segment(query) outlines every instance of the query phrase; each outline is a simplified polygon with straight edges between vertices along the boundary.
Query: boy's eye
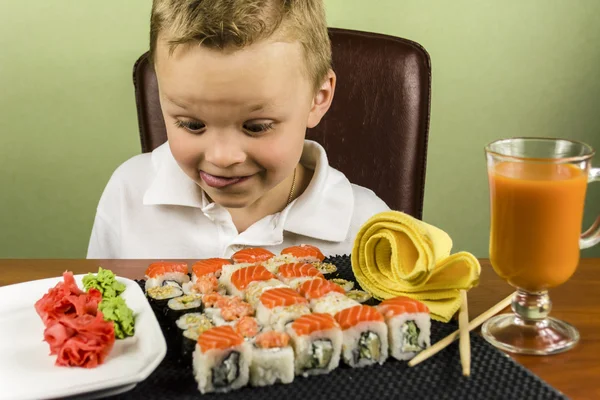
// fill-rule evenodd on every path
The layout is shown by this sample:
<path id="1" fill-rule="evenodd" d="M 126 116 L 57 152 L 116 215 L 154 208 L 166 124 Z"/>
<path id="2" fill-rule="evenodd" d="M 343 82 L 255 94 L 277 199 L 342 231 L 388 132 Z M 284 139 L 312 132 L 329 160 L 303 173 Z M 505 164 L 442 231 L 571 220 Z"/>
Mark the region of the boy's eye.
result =
<path id="1" fill-rule="evenodd" d="M 195 133 L 199 133 L 205 128 L 205 124 L 201 122 L 197 121 L 186 121 L 176 120 L 175 125 L 179 127 L 187 130 L 190 132 Z"/>
<path id="2" fill-rule="evenodd" d="M 243 128 L 248 132 L 254 134 L 263 133 L 273 128 L 273 123 L 256 123 L 250 124 L 248 123 L 243 125 Z"/>

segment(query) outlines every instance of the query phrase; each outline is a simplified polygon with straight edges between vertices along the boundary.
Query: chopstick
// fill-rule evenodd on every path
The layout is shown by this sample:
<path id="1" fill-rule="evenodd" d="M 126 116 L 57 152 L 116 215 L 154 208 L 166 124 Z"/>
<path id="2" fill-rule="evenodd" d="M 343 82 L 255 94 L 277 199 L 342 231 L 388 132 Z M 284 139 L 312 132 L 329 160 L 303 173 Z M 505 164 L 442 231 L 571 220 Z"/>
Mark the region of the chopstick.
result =
<path id="1" fill-rule="evenodd" d="M 470 376 L 470 364 L 471 352 L 470 345 L 468 311 L 467 295 L 466 290 L 460 290 L 461 304 L 459 315 L 459 344 L 460 356 L 462 367 L 463 376 Z"/>
<path id="2" fill-rule="evenodd" d="M 429 348 L 420 353 L 408 362 L 408 366 L 412 367 L 431 357 L 452 343 L 459 335 L 459 330 L 457 330 L 452 333 Z M 495 305 L 472 320 L 468 326 L 468 330 L 470 331 L 476 328 L 488 319 L 510 305 L 514 293 L 513 293 Z"/>

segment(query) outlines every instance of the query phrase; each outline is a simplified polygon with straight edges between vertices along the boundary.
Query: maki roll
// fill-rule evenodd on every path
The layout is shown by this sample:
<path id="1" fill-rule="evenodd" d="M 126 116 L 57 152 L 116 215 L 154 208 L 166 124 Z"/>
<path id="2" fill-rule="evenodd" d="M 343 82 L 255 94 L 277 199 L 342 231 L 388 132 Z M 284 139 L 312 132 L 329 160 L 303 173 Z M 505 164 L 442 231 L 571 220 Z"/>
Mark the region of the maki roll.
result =
<path id="1" fill-rule="evenodd" d="M 179 331 L 178 334 L 178 339 L 176 342 L 179 352 L 179 361 L 184 365 L 191 365 L 192 361 L 192 357 L 199 335 L 210 329 L 214 326 L 206 316 L 200 313 L 188 313 L 180 317 L 176 322 Z"/>
<path id="2" fill-rule="evenodd" d="M 304 282 L 297 291 L 310 301 L 310 307 L 313 312 L 318 313 L 325 313 L 334 315 L 341 310 L 358 305 L 359 303 L 347 297 L 343 288 L 335 283 L 322 279 L 316 279 Z"/>
<path id="3" fill-rule="evenodd" d="M 179 297 L 183 295 L 183 291 L 180 286 L 168 285 L 164 286 L 155 286 L 148 289 L 147 288 L 146 295 L 151 306 L 151 307 L 157 316 L 159 321 L 164 320 L 164 318 L 168 309 L 167 306 L 168 302 L 172 299 Z"/>
<path id="4" fill-rule="evenodd" d="M 252 361 L 250 367 L 250 384 L 253 386 L 268 386 L 280 382 L 286 384 L 291 383 L 294 379 L 294 353 L 292 349 L 289 345 L 290 338 L 286 333 L 274 331 L 270 331 L 259 334 L 255 339 L 252 348 Z"/>
<path id="5" fill-rule="evenodd" d="M 246 289 L 245 294 L 245 298 L 247 302 L 255 308 L 257 307 L 261 295 L 266 291 L 277 288 L 289 287 L 277 279 L 270 279 L 265 281 L 259 281 L 251 282 Z"/>
<path id="6" fill-rule="evenodd" d="M 421 351 L 430 346 L 430 333 L 431 323 L 429 311 L 426 305 L 416 300 L 401 296 L 386 300 L 379 304 L 377 308 L 385 318 L 388 327 L 389 347 L 391 356 L 399 360 L 408 360 L 412 358 Z"/>
<path id="7" fill-rule="evenodd" d="M 226 293 L 225 288 L 220 284 L 218 279 L 221 275 L 221 271 L 224 265 L 231 265 L 231 263 L 228 259 L 216 258 L 211 258 L 198 261 L 192 267 L 192 280 L 189 282 L 183 285 L 184 293 L 187 294 L 208 294 L 216 292 L 224 294 Z"/>
<path id="8" fill-rule="evenodd" d="M 202 394 L 212 392 L 226 392 L 240 388 L 246 385 L 249 379 L 249 369 L 252 357 L 251 346 L 241 335 L 235 332 L 231 326 L 223 326 L 210 329 L 200 334 L 193 355 L 193 365 L 194 377 L 198 384 L 198 389 Z"/>
<path id="9" fill-rule="evenodd" d="M 305 376 L 321 374 L 326 374 L 338 367 L 340 359 L 342 342 L 343 339 L 341 329 L 332 316 L 328 314 L 315 314 L 303 315 L 287 327 L 286 331 L 290 336 L 295 355 L 295 374 Z"/>
<path id="10" fill-rule="evenodd" d="M 146 269 L 145 278 L 146 278 L 145 287 L 146 292 L 147 290 L 153 287 L 162 286 L 165 282 L 172 281 L 180 285 L 181 285 L 190 281 L 188 274 L 188 263 L 168 262 L 157 262 L 149 265 L 150 266 Z"/>
<path id="11" fill-rule="evenodd" d="M 310 313 L 307 300 L 291 288 L 278 288 L 264 292 L 261 296 L 256 311 L 256 318 L 259 323 L 265 326 L 270 327 L 275 330 L 283 331 L 287 323 L 291 322 L 301 316 Z"/>
<path id="12" fill-rule="evenodd" d="M 342 347 L 342 358 L 347 365 L 354 368 L 372 365 L 376 363 L 383 364 L 388 356 L 388 331 L 383 316 L 378 312 L 376 308 L 364 305 L 358 305 L 353 307 L 347 308 L 337 313 L 334 317 L 336 321 L 341 327 L 343 336 Z"/>
<path id="13" fill-rule="evenodd" d="M 334 279 L 330 279 L 330 281 L 340 286 L 344 289 L 345 293 L 351 291 L 354 287 L 354 282 L 346 280 L 347 279 L 337 278 L 332 278 Z"/>
<path id="14" fill-rule="evenodd" d="M 192 294 L 190 295 L 185 295 L 177 297 L 170 299 L 167 303 L 166 314 L 167 318 L 173 321 L 177 321 L 180 316 L 187 313 L 200 312 L 202 308 L 202 303 L 201 296 Z"/>

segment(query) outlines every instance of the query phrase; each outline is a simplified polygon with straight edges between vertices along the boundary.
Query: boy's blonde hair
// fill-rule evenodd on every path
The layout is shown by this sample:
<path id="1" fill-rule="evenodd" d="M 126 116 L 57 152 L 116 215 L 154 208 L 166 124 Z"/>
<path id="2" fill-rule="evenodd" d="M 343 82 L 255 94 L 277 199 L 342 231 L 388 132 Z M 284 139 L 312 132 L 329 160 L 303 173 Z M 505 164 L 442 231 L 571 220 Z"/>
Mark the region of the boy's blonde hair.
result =
<path id="1" fill-rule="evenodd" d="M 313 81 L 315 92 L 320 87 L 331 66 L 331 46 L 328 34 L 323 0 L 154 0 L 151 15 L 150 46 L 151 61 L 155 57 L 157 42 L 159 34 L 164 34 L 172 53 L 177 45 L 196 43 L 215 49 L 242 48 L 275 35 L 277 39 L 288 41 L 299 41 L 302 45 L 306 62 L 305 68 L 309 78 Z"/>

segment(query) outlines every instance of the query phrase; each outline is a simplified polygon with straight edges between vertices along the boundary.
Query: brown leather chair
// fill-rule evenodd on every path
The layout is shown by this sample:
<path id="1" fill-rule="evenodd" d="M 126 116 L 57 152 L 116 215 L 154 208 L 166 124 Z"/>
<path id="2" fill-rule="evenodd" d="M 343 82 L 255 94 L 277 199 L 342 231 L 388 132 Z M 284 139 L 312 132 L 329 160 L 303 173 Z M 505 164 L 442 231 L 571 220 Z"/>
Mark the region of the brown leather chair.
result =
<path id="1" fill-rule="evenodd" d="M 385 35 L 340 29 L 330 28 L 333 58 L 333 68 L 338 78 L 336 91 L 331 108 L 316 128 L 308 130 L 307 137 L 320 143 L 326 149 L 330 164 L 345 174 L 351 182 L 371 189 L 393 209 L 403 211 L 418 218 L 422 217 L 430 107 L 431 67 L 429 55 L 423 47 L 413 41 Z M 156 77 L 146 52 L 135 63 L 133 74 L 142 152 L 150 152 L 167 140 L 166 131 L 160 107 Z"/>

